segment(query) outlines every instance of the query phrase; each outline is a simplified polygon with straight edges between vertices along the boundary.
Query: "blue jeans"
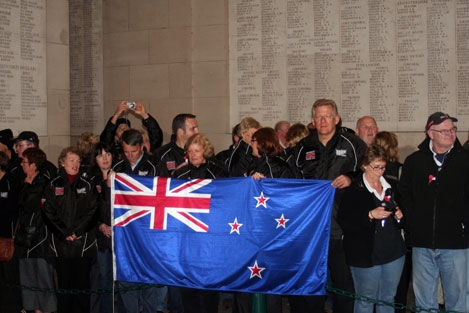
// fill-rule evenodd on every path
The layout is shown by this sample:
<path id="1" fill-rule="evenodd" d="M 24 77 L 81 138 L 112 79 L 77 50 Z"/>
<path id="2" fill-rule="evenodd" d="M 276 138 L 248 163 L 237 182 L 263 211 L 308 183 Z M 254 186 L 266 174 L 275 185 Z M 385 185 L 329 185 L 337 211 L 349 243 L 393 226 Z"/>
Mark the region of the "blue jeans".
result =
<path id="1" fill-rule="evenodd" d="M 401 275 L 405 259 L 405 255 L 388 263 L 382 265 L 378 265 L 368 268 L 350 267 L 354 283 L 356 294 L 377 300 L 380 300 L 393 303 L 397 288 Z M 366 301 L 355 300 L 354 307 L 354 313 L 373 313 L 374 302 Z M 376 313 L 394 313 L 394 309 L 392 306 L 384 305 L 376 305 Z"/>
<path id="2" fill-rule="evenodd" d="M 413 286 L 415 297 L 416 305 L 424 309 L 438 309 L 438 278 L 441 276 L 442 285 L 444 294 L 445 306 L 445 311 L 451 311 L 466 312 L 467 268 L 467 249 L 438 249 L 418 248 L 414 247 L 412 251 L 413 257 Z"/>

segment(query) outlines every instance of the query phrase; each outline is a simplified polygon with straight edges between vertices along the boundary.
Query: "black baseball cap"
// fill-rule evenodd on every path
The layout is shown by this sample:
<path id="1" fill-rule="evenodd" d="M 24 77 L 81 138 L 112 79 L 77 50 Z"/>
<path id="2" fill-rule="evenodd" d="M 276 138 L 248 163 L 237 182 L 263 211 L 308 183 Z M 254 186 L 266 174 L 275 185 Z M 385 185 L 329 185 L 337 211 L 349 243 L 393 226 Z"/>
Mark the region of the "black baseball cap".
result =
<path id="1" fill-rule="evenodd" d="M 428 130 L 431 126 L 440 124 L 441 123 L 448 119 L 450 119 L 454 122 L 458 122 L 457 118 L 452 117 L 448 114 L 441 112 L 436 112 L 429 116 L 429 117 L 426 124 L 426 130 Z"/>
<path id="2" fill-rule="evenodd" d="M 19 137 L 14 138 L 14 143 L 25 140 L 35 143 L 37 145 L 39 144 L 39 140 L 37 135 L 35 132 L 29 131 L 23 131 L 17 136 Z"/>

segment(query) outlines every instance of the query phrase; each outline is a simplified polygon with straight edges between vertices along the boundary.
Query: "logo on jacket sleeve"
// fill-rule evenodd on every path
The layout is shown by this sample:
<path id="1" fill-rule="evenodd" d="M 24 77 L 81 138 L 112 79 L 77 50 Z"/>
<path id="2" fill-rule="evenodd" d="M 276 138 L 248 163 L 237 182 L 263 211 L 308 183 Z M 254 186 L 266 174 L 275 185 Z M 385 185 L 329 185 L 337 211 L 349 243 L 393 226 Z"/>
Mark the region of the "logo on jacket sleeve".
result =
<path id="1" fill-rule="evenodd" d="M 346 157 L 347 155 L 346 150 L 344 149 L 336 149 L 336 156 L 341 157 Z"/>

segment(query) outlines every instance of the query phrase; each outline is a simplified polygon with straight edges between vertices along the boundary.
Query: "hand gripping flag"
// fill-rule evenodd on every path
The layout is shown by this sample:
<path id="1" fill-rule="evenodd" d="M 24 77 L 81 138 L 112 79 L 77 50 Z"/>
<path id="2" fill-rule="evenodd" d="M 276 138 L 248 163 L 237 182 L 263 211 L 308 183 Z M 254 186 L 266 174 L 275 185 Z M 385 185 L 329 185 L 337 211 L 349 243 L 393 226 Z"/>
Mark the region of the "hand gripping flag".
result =
<path id="1" fill-rule="evenodd" d="M 120 281 L 161 284 L 225 291 L 236 291 L 290 295 L 324 295 L 325 291 L 330 223 L 334 192 L 330 181 L 320 180 L 277 179 L 227 178 L 212 180 L 186 180 L 116 174 L 112 182 L 112 194 L 115 270 L 115 278 Z"/>

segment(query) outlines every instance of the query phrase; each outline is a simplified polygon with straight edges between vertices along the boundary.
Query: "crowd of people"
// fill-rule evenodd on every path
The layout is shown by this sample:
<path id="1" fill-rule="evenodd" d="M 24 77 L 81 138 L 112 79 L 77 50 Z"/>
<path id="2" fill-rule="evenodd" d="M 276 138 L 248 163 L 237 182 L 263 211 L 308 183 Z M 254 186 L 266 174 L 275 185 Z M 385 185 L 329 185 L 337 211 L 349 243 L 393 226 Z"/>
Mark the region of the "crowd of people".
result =
<path id="1" fill-rule="evenodd" d="M 6 313 L 21 312 L 110 312 L 147 313 L 217 312 L 220 295 L 217 291 L 169 286 L 113 281 L 110 176 L 114 173 L 193 179 L 214 179 L 225 177 L 327 179 L 336 189 L 331 220 L 328 260 L 329 284 L 335 288 L 360 295 L 356 298 L 331 293 L 333 313 L 406 312 L 402 309 L 375 303 L 381 302 L 406 304 L 409 285 L 412 280 L 416 305 L 425 310 L 438 308 L 438 285 L 440 280 L 444 293 L 444 306 L 447 311 L 468 312 L 468 235 L 465 226 L 469 219 L 469 153 L 457 139 L 456 119 L 443 112 L 436 112 L 429 116 L 425 127 L 425 137 L 416 151 L 400 164 L 397 136 L 392 132 L 380 131 L 374 118 L 366 115 L 358 120 L 355 130 L 343 127 L 336 103 L 329 99 L 319 99 L 312 105 L 311 122 L 307 125 L 280 120 L 274 127 L 264 127 L 254 118 L 246 117 L 233 127 L 231 146 L 217 153 L 208 137 L 200 132 L 196 116 L 188 113 L 177 114 L 172 121 L 172 134 L 168 143 L 162 146 L 163 133 L 157 121 L 140 102 L 121 101 L 100 135 L 87 132 L 82 134 L 76 145 L 64 148 L 55 166 L 39 146 L 39 138 L 34 131 L 23 131 L 15 137 L 10 129 L 0 130 L 0 237 L 15 237 L 15 255 L 11 261 L 0 263 L 0 311 Z M 325 312 L 326 296 L 306 296 L 288 296 L 291 313 Z M 233 296 L 232 313 L 251 313 L 251 293 L 235 292 Z M 282 295 L 266 295 L 267 313 L 282 313 Z M 143 128 L 133 129 L 127 114 L 132 114 L 141 120 Z M 106 292 L 66 292 L 74 290 L 106 290 Z M 113 291 L 117 286 L 119 291 L 115 299 Z"/>

